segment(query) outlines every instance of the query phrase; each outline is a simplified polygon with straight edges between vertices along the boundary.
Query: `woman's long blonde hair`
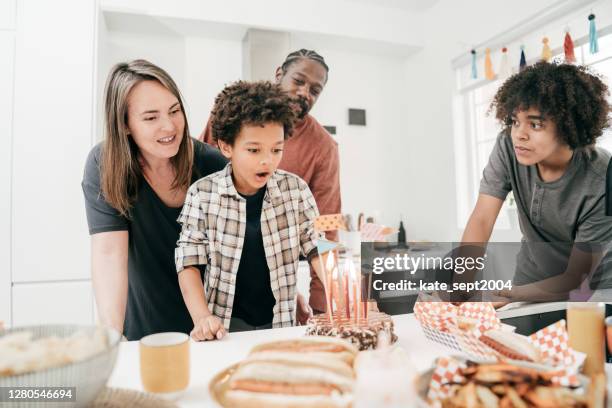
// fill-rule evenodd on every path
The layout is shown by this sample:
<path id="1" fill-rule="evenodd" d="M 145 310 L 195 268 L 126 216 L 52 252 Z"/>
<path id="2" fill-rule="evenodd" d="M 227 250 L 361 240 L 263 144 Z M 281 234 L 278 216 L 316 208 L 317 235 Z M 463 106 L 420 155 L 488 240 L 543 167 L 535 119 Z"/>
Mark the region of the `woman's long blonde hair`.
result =
<path id="1" fill-rule="evenodd" d="M 179 90 L 172 78 L 161 68 L 145 60 L 140 59 L 129 62 L 116 64 L 110 71 L 105 88 L 105 139 L 102 151 L 101 166 L 101 187 L 105 200 L 124 216 L 129 217 L 129 211 L 136 199 L 139 186 L 143 176 L 138 156 L 138 148 L 128 131 L 128 95 L 132 88 L 140 82 L 151 80 L 157 81 L 170 91 L 178 100 L 184 116 L 185 109 Z M 182 140 L 177 154 L 170 159 L 176 175 L 172 185 L 173 189 L 188 188 L 190 184 L 193 159 L 193 149 L 189 134 L 188 124 L 186 118 Z"/>

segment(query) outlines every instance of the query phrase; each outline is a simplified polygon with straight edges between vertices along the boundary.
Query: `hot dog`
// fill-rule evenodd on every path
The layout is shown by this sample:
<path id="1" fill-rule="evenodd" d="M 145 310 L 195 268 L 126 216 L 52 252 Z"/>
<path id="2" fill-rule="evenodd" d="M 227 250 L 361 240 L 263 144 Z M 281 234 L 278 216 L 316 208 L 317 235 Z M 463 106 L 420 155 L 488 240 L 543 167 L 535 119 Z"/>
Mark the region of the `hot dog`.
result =
<path id="1" fill-rule="evenodd" d="M 324 337 L 306 337 L 308 338 L 267 343 L 255 347 L 247 358 L 241 362 L 231 377 L 228 388 L 224 396 L 227 406 L 244 407 L 288 407 L 293 408 L 324 407 L 337 408 L 350 406 L 354 379 L 352 363 L 357 352 L 356 348 L 349 343 L 339 339 Z"/>

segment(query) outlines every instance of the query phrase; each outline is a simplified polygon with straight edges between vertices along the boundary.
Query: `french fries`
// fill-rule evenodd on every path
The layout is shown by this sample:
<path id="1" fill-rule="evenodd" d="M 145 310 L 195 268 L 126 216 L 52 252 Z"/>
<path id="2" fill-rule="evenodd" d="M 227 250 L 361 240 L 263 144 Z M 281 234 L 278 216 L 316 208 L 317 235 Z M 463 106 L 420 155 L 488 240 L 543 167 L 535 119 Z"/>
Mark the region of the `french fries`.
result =
<path id="1" fill-rule="evenodd" d="M 480 365 L 472 363 L 460 372 L 465 378 L 465 382 L 445 384 L 451 391 L 451 396 L 441 401 L 442 408 L 603 408 L 605 397 L 605 375 L 594 376 L 591 380 L 588 392 L 582 395 L 572 390 L 552 383 L 550 375 L 534 369 L 514 366 L 506 364 Z"/>

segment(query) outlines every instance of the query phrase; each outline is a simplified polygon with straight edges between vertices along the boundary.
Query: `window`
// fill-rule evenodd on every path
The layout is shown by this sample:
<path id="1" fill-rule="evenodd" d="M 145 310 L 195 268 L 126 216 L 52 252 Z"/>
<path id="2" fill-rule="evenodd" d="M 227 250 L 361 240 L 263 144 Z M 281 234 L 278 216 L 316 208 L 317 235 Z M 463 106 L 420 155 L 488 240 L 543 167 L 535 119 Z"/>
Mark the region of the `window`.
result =
<path id="1" fill-rule="evenodd" d="M 489 107 L 496 92 L 504 80 L 489 81 L 482 79 L 469 79 L 469 66 L 457 70 L 457 81 L 459 92 L 455 101 L 458 106 L 455 110 L 455 145 L 461 144 L 466 147 L 458 149 L 456 160 L 457 165 L 458 223 L 458 228 L 464 228 L 478 195 L 480 179 L 501 128 L 493 114 L 488 112 Z M 612 90 L 612 33 L 599 38 L 599 53 L 591 55 L 589 51 L 589 43 L 575 48 L 577 63 L 591 66 L 595 71 L 603 76 L 608 85 Z M 511 228 L 508 213 L 508 209 L 513 207 L 513 199 L 510 195 L 506 201 L 495 228 L 507 229 Z M 603 136 L 598 140 L 597 145 L 612 152 L 612 129 L 607 129 Z M 557 55 L 553 58 L 563 58 L 563 55 Z M 609 101 L 612 105 L 612 96 Z"/>

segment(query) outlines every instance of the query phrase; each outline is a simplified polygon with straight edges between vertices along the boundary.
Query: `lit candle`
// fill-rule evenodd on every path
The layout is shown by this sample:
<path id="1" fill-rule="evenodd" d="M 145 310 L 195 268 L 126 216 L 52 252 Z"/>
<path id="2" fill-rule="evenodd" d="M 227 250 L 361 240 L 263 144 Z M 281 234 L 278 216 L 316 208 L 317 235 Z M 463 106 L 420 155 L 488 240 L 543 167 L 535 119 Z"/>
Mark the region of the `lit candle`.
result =
<path id="1" fill-rule="evenodd" d="M 369 305 L 370 296 L 370 292 L 372 285 L 372 273 L 368 274 L 366 293 L 365 307 L 365 311 L 364 316 L 366 320 L 368 319 Z"/>
<path id="2" fill-rule="evenodd" d="M 340 281 L 338 271 L 338 269 L 335 265 L 332 272 L 332 300 L 335 305 L 335 311 L 337 312 L 342 310 L 342 298 L 340 288 Z M 341 317 L 341 312 L 340 315 Z"/>
<path id="3" fill-rule="evenodd" d="M 353 316 L 355 320 L 359 320 L 359 310 L 358 308 L 359 300 L 357 297 L 357 281 L 355 272 L 355 268 L 354 264 L 352 260 L 347 260 L 346 267 L 348 276 L 350 280 L 350 284 L 352 292 L 353 306 Z"/>
<path id="4" fill-rule="evenodd" d="M 349 274 L 345 266 L 344 277 L 344 285 L 345 301 L 345 305 L 346 315 L 347 319 L 350 319 L 350 300 L 349 295 L 350 291 L 349 284 Z"/>
<path id="5" fill-rule="evenodd" d="M 332 297 L 332 271 L 334 264 L 333 253 L 329 253 L 327 258 L 325 271 L 325 277 L 326 295 L 327 311 L 329 322 L 333 323 Z"/>

